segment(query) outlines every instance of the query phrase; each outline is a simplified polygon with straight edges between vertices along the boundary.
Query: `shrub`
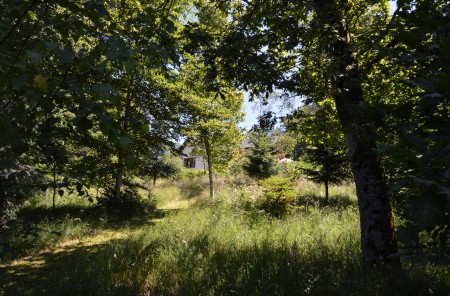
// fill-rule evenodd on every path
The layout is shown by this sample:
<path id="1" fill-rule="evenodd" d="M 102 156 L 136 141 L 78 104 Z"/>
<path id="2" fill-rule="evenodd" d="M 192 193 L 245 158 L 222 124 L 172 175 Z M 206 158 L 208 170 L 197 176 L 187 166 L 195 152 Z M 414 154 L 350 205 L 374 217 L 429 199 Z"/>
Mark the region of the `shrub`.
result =
<path id="1" fill-rule="evenodd" d="M 258 206 L 259 208 L 272 215 L 276 217 L 282 216 L 295 206 L 297 202 L 297 195 L 294 189 L 294 185 L 292 181 L 288 178 L 277 176 L 273 176 L 265 180 L 259 182 L 260 186 L 262 186 L 263 190 L 262 198 Z"/>
<path id="2" fill-rule="evenodd" d="M 153 177 L 153 183 L 156 183 L 156 178 L 169 178 L 176 179 L 180 178 L 182 170 L 182 164 L 180 158 L 170 154 L 164 154 L 164 155 L 156 159 L 151 160 L 145 165 L 143 169 L 143 173 L 149 176 Z"/>
<path id="3" fill-rule="evenodd" d="M 197 178 L 205 175 L 206 174 L 205 171 L 201 170 L 197 171 L 197 170 L 183 168 L 181 171 L 181 179 L 183 180 L 187 180 L 189 181 L 195 178 Z"/>
<path id="4" fill-rule="evenodd" d="M 156 207 L 156 203 L 150 194 L 146 201 L 141 198 L 135 188 L 127 188 L 121 192 L 120 200 L 116 200 L 114 196 L 114 187 L 110 187 L 105 190 L 104 195 L 97 199 L 100 206 L 104 207 L 107 211 L 114 212 L 124 215 L 128 217 L 138 214 L 144 213 L 150 210 L 154 210 Z"/>
<path id="5" fill-rule="evenodd" d="M 278 175 L 280 175 L 284 177 L 288 177 L 292 180 L 298 180 L 302 177 L 303 171 L 302 173 L 302 168 L 306 166 L 308 166 L 301 162 L 303 161 L 292 161 L 294 162 L 283 163 L 278 165 Z"/>

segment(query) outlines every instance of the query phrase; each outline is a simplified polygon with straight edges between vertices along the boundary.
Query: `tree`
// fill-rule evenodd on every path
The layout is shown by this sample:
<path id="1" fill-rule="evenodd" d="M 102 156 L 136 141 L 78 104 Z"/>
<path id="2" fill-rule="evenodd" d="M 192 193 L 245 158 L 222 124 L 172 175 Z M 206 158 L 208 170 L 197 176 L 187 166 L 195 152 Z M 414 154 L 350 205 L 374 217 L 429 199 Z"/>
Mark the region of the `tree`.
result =
<path id="1" fill-rule="evenodd" d="M 323 183 L 325 187 L 325 201 L 328 202 L 329 192 L 329 184 L 340 184 L 343 180 L 348 180 L 351 176 L 348 159 L 345 147 L 345 141 L 343 133 L 340 128 L 334 105 L 332 100 L 324 100 L 317 105 L 309 106 L 303 106 L 284 118 L 284 123 L 291 132 L 296 132 L 298 136 L 306 145 L 303 149 L 304 160 L 309 163 L 312 164 L 313 168 L 303 168 L 302 171 L 312 180 L 318 183 Z"/>
<path id="2" fill-rule="evenodd" d="M 143 165 L 143 173 L 152 177 L 153 177 L 153 185 L 155 185 L 157 178 L 167 178 L 174 177 L 178 176 L 181 172 L 182 167 L 180 158 L 168 153 L 161 155 L 159 153 L 154 155 L 153 159 L 150 159 L 146 165 Z"/>
<path id="3" fill-rule="evenodd" d="M 84 55 L 82 44 L 75 45 L 76 40 L 82 42 L 86 32 L 92 33 L 93 27 L 100 28 L 104 24 L 99 12 L 103 6 L 92 2 L 82 6 L 52 2 L 30 1 L 2 1 L 0 11 L 1 24 L 0 35 L 0 77 L 0 105 L 3 111 L 0 117 L 0 133 L 5 136 L 0 139 L 0 156 L 1 166 L 3 170 L 1 174 L 2 186 L 0 195 L 3 203 L 16 203 L 20 201 L 21 194 L 10 195 L 5 193 L 11 190 L 18 192 L 28 192 L 47 188 L 47 183 L 44 177 L 50 168 L 56 176 L 56 168 L 62 165 L 55 153 L 56 149 L 47 149 L 46 146 L 51 145 L 62 152 L 61 146 L 56 144 L 59 132 L 66 129 L 61 127 L 66 126 L 63 122 L 73 119 L 70 111 L 76 102 L 70 100 L 68 81 L 72 79 L 73 65 L 83 60 L 76 59 L 74 52 L 78 52 L 78 58 Z M 72 22 L 73 16 L 79 14 L 86 15 L 87 10 L 91 12 L 88 17 Z M 77 88 L 78 84 L 73 82 L 72 90 Z M 56 189 L 55 179 L 50 184 Z"/>
<path id="4" fill-rule="evenodd" d="M 450 153 L 448 153 L 450 145 L 450 106 L 449 102 L 450 88 L 448 83 L 450 58 L 449 42 L 450 14 L 448 1 L 437 0 L 435 1 L 405 1 L 399 4 L 398 21 L 394 23 L 392 37 L 395 42 L 395 46 L 383 49 L 389 54 L 389 71 L 384 70 L 385 75 L 393 75 L 393 86 L 402 89 L 402 99 L 387 103 L 383 110 L 388 118 L 396 118 L 389 121 L 388 125 L 391 131 L 388 136 L 396 140 L 387 142 L 380 150 L 386 158 L 385 162 L 389 172 L 393 175 L 392 182 L 393 199 L 402 207 L 401 216 L 406 221 L 399 230 L 399 237 L 409 250 L 421 255 L 431 253 L 437 259 L 441 253 L 444 263 L 449 250 L 450 236 L 450 221 L 447 214 L 450 210 Z M 395 75 L 390 71 L 397 71 Z"/>
<path id="5" fill-rule="evenodd" d="M 280 153 L 281 158 L 282 157 L 289 158 L 296 160 L 298 160 L 299 155 L 297 155 L 298 151 L 297 147 L 299 143 L 298 138 L 295 134 L 285 131 L 281 133 L 277 139 L 275 144 L 277 152 Z"/>
<path id="6" fill-rule="evenodd" d="M 367 95 L 364 91 L 365 78 L 382 58 L 376 51 L 389 43 L 390 23 L 396 20 L 397 12 L 392 17 L 390 22 L 387 1 L 357 1 L 313 0 L 296 2 L 279 0 L 281 1 L 256 1 L 248 2 L 230 1 L 229 10 L 235 25 L 218 46 L 212 42 L 198 41 L 202 52 L 215 51 L 218 58 L 213 62 L 221 64 L 224 76 L 235 81 L 255 94 L 270 93 L 276 88 L 285 90 L 294 94 L 307 97 L 309 102 L 318 102 L 331 96 L 336 104 L 337 113 L 345 135 L 352 170 L 356 186 L 360 213 L 362 253 L 365 265 L 370 266 L 378 265 L 399 266 L 399 260 L 390 256 L 397 253 L 397 242 L 395 237 L 392 213 L 386 184 L 380 160 L 376 152 L 376 131 L 371 125 L 368 109 Z"/>
<path id="7" fill-rule="evenodd" d="M 325 187 L 325 202 L 328 203 L 329 199 L 329 184 L 341 184 L 343 180 L 345 180 L 349 178 L 350 173 L 346 166 L 348 161 L 345 152 L 339 149 L 340 147 L 327 146 L 323 144 L 319 144 L 316 146 L 305 148 L 306 157 L 306 161 L 310 162 L 313 166 L 313 169 L 305 168 L 302 170 L 308 177 L 310 179 L 318 183 L 323 183 Z"/>
<path id="8" fill-rule="evenodd" d="M 135 0 L 113 1 L 32 1 L 5 1 L 1 3 L 0 50 L 0 74 L 0 88 L 2 113 L 0 117 L 0 132 L 6 136 L 1 142 L 0 160 L 4 169 L 1 177 L 6 183 L 23 189 L 25 183 L 16 178 L 13 182 L 11 173 L 18 170 L 33 177 L 37 182 L 29 186 L 37 186 L 40 170 L 35 169 L 47 159 L 48 169 L 54 167 L 53 149 L 45 149 L 47 143 L 57 143 L 61 132 L 68 134 L 71 145 L 77 145 L 78 151 L 90 151 L 87 155 L 69 156 L 81 163 L 90 163 L 81 170 L 81 165 L 67 165 L 66 176 L 78 180 L 76 190 L 83 191 L 79 182 L 97 182 L 99 175 L 115 175 L 115 197 L 120 199 L 120 190 L 124 173 L 135 168 L 140 156 L 153 146 L 147 144 L 169 142 L 178 129 L 171 128 L 179 123 L 179 98 L 170 88 L 176 74 L 174 69 L 179 62 L 179 48 L 175 38 L 185 1 L 169 3 L 165 1 L 152 2 Z M 102 155 L 101 161 L 96 159 L 97 155 Z M 115 166 L 111 165 L 111 158 L 115 162 Z M 33 149 L 40 145 L 43 149 Z M 35 155 L 37 150 L 43 155 Z"/>
<path id="9" fill-rule="evenodd" d="M 273 141 L 271 137 L 265 132 L 260 130 L 256 130 L 251 132 L 249 137 L 252 145 L 249 153 L 247 156 L 248 160 L 244 163 L 243 167 L 249 176 L 260 179 L 264 179 L 270 177 L 276 173 L 276 153 Z"/>
<path id="10" fill-rule="evenodd" d="M 221 81 L 215 81 L 215 87 L 211 86 L 206 77 L 208 72 L 203 64 L 199 60 L 195 61 L 192 57 L 189 62 L 183 66 L 185 81 L 183 85 L 188 87 L 188 90 L 184 89 L 186 96 L 186 101 L 189 111 L 189 123 L 186 129 L 186 134 L 188 138 L 187 142 L 193 146 L 193 153 L 196 155 L 205 155 L 207 160 L 210 192 L 210 197 L 214 199 L 214 170 L 225 170 L 233 159 L 237 157 L 239 150 L 239 145 L 243 138 L 241 129 L 237 125 L 242 121 L 244 113 L 242 112 L 243 104 L 243 94 Z M 223 85 L 217 91 L 213 91 L 219 84 Z"/>

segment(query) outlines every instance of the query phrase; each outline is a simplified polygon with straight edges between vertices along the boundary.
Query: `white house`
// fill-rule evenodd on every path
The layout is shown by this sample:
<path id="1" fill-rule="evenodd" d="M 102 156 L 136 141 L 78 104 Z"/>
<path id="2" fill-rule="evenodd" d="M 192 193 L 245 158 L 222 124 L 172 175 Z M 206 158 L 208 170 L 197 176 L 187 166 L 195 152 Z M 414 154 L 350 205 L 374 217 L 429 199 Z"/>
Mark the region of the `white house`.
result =
<path id="1" fill-rule="evenodd" d="M 192 148 L 188 146 L 187 146 L 183 148 L 182 153 L 183 166 L 188 169 L 197 170 L 206 170 L 207 168 L 207 164 L 203 156 L 200 156 L 192 155 Z"/>
<path id="2" fill-rule="evenodd" d="M 181 157 L 183 161 L 183 166 L 188 169 L 200 171 L 198 170 L 207 170 L 208 169 L 206 158 L 203 156 L 192 155 L 192 148 L 189 146 L 185 146 L 182 151 Z M 239 146 L 239 150 L 242 157 L 244 157 L 248 153 L 252 146 L 251 140 L 247 137 Z M 284 157 L 279 158 L 278 163 L 292 162 L 292 160 L 283 156 Z M 278 137 L 273 140 L 275 142 Z"/>

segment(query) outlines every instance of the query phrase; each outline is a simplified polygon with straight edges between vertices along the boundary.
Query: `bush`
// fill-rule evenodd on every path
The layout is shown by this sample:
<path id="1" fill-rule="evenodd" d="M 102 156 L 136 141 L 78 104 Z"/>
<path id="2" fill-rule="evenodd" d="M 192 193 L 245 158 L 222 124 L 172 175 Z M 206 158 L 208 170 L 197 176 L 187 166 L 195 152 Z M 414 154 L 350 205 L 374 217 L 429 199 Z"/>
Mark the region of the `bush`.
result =
<path id="1" fill-rule="evenodd" d="M 182 169 L 182 163 L 180 158 L 175 156 L 171 154 L 165 154 L 159 158 L 151 160 L 144 166 L 143 171 L 144 174 L 153 177 L 154 182 L 156 182 L 156 178 L 166 178 L 177 179 L 180 177 Z"/>
<path id="2" fill-rule="evenodd" d="M 105 190 L 104 195 L 97 199 L 99 205 L 105 208 L 107 211 L 119 213 L 128 217 L 138 214 L 141 214 L 147 212 L 156 208 L 156 203 L 151 194 L 150 194 L 146 201 L 141 198 L 135 188 L 127 188 L 121 192 L 120 200 L 116 200 L 114 196 L 114 187 L 110 187 Z"/>
<path id="3" fill-rule="evenodd" d="M 205 173 L 203 170 L 199 170 L 187 169 L 183 168 L 181 171 L 181 179 L 189 181 L 195 178 L 197 178 L 205 175 Z"/>
<path id="4" fill-rule="evenodd" d="M 207 179 L 196 177 L 198 178 L 193 178 L 181 181 L 180 188 L 182 191 L 182 196 L 189 199 L 199 197 L 203 195 L 205 191 L 206 188 L 208 188 L 209 184 Z"/>
<path id="5" fill-rule="evenodd" d="M 278 165 L 278 175 L 280 175 L 284 177 L 288 177 L 293 180 L 298 180 L 302 177 L 303 171 L 302 173 L 302 168 L 306 166 L 307 168 L 307 164 L 302 163 L 302 161 L 292 161 L 294 162 L 290 162 L 279 164 Z"/>
<path id="6" fill-rule="evenodd" d="M 259 183 L 263 189 L 263 193 L 262 198 L 258 206 L 262 210 L 276 217 L 280 217 L 288 212 L 296 205 L 297 201 L 297 195 L 294 189 L 294 185 L 292 181 L 288 178 L 277 176 L 273 176 Z"/>

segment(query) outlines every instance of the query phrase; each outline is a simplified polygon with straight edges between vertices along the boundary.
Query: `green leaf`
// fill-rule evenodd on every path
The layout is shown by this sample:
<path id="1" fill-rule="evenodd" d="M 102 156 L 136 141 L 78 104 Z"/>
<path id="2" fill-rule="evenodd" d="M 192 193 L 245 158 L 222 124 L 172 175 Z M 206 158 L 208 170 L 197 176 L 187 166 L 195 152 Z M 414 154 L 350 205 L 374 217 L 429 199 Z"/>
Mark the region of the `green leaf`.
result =
<path id="1" fill-rule="evenodd" d="M 120 145 L 123 149 L 128 149 L 130 143 L 132 139 L 129 135 L 122 135 L 124 136 L 120 136 L 118 141 Z"/>
<path id="2" fill-rule="evenodd" d="M 103 1 L 99 1 L 96 6 L 97 13 L 102 17 L 108 16 L 109 14 L 105 6 Z"/>
<path id="3" fill-rule="evenodd" d="M 131 169 L 135 167 L 137 161 L 136 158 L 132 155 L 128 155 L 125 159 L 125 164 L 128 169 Z"/>
<path id="4" fill-rule="evenodd" d="M 96 85 L 92 87 L 93 92 L 101 98 L 105 98 L 109 96 L 112 90 L 113 89 L 111 84 L 107 83 L 107 84 Z"/>
<path id="5" fill-rule="evenodd" d="M 135 71 L 136 69 L 137 64 L 136 61 L 129 61 L 125 63 L 125 68 L 127 72 L 131 73 Z"/>
<path id="6" fill-rule="evenodd" d="M 25 83 L 29 77 L 30 76 L 26 73 L 25 73 L 21 75 L 20 76 L 13 79 L 12 80 L 11 82 L 14 89 L 18 90 L 22 88 L 22 87 Z"/>
<path id="7" fill-rule="evenodd" d="M 150 125 L 148 123 L 144 123 L 141 127 L 141 129 L 142 131 L 147 133 L 148 132 L 150 131 Z"/>
<path id="8" fill-rule="evenodd" d="M 101 116 L 101 120 L 99 125 L 100 129 L 104 135 L 108 135 L 110 129 L 113 123 L 113 121 L 110 115 L 108 114 L 104 114 L 106 115 Z"/>
<path id="9" fill-rule="evenodd" d="M 419 238 L 418 234 L 420 230 L 418 226 L 414 224 L 407 224 L 398 228 L 397 234 L 400 241 L 407 244 L 415 244 L 419 242 Z"/>
<path id="10" fill-rule="evenodd" d="M 105 136 L 108 135 L 110 127 L 110 125 L 105 123 L 105 121 L 104 123 L 103 121 L 99 123 L 99 127 L 101 131 Z"/>
<path id="11" fill-rule="evenodd" d="M 44 40 L 42 40 L 43 44 L 49 49 L 52 50 L 57 48 L 60 46 L 56 43 Z"/>
<path id="12" fill-rule="evenodd" d="M 71 51 L 67 50 L 62 50 L 59 54 L 59 55 L 63 61 L 63 62 L 67 63 L 71 63 L 73 60 L 75 56 Z"/>
<path id="13" fill-rule="evenodd" d="M 39 52 L 35 51 L 31 51 L 27 54 L 31 61 L 35 66 L 39 65 L 41 60 L 43 56 L 43 54 Z"/>
<path id="14" fill-rule="evenodd" d="M 74 120 L 74 124 L 79 128 L 82 130 L 88 130 L 92 128 L 93 126 L 92 122 L 85 116 L 81 116 L 79 114 Z"/>

